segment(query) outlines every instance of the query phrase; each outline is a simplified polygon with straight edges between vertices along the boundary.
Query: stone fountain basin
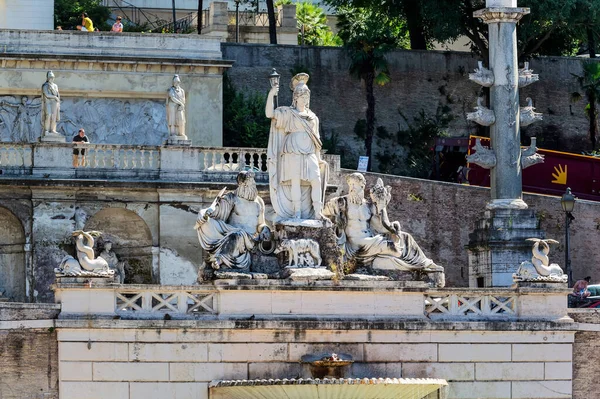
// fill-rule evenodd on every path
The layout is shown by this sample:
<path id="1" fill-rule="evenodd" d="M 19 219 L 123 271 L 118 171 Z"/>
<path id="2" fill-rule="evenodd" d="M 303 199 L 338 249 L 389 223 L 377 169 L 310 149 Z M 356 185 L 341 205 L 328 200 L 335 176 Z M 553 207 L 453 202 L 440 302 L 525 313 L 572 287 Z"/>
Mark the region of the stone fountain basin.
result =
<path id="1" fill-rule="evenodd" d="M 324 379 L 310 379 L 304 379 L 234 380 L 212 381 L 209 386 L 211 399 L 337 399 L 341 398 L 348 399 L 421 399 L 447 385 L 446 380 L 440 379 L 365 378 L 361 379 L 344 378 Z"/>

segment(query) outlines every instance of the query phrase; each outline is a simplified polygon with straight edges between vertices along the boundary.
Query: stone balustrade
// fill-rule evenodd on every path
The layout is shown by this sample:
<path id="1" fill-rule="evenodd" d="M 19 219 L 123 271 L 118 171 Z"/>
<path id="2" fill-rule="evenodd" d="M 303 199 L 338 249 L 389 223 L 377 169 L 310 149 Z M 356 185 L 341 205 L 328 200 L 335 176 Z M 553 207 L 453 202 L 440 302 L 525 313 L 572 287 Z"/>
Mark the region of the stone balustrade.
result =
<path id="1" fill-rule="evenodd" d="M 85 178 L 120 179 L 124 178 L 135 179 L 178 181 L 231 181 L 240 170 L 254 170 L 257 182 L 264 183 L 268 182 L 266 159 L 266 149 L 247 148 L 155 146 L 120 145 L 110 144 L 33 143 L 0 143 L 0 168 L 3 177 L 30 175 L 34 177 L 55 178 L 69 178 L 78 177 Z M 85 149 L 86 153 L 82 167 L 72 167 L 72 152 L 74 148 Z M 332 173 L 339 172 L 339 155 L 325 155 L 325 159 L 329 162 Z"/>
<path id="2" fill-rule="evenodd" d="M 206 315 L 217 315 L 221 318 L 256 317 L 274 317 L 281 316 L 302 318 L 333 315 L 337 318 L 376 317 L 438 321 L 521 321 L 532 320 L 555 321 L 572 321 L 567 314 L 566 290 L 561 288 L 449 289 L 434 290 L 421 287 L 405 286 L 397 282 L 368 282 L 340 281 L 336 283 L 328 281 L 315 282 L 310 285 L 282 280 L 244 281 L 222 280 L 209 284 L 194 286 L 139 285 L 108 284 L 99 279 L 92 283 L 78 283 L 62 278 L 55 287 L 56 296 L 62 304 L 62 313 L 71 316 L 88 314 L 111 316 L 117 315 L 129 319 L 162 319 L 167 313 L 171 318 L 190 319 Z"/>

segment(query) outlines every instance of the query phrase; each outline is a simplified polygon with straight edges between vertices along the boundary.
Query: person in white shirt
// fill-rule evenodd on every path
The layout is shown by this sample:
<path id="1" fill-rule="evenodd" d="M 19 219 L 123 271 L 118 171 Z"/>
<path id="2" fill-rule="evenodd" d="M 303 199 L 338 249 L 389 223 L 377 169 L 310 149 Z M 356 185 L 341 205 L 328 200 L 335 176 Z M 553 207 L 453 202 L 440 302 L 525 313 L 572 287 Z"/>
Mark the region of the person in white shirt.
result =
<path id="1" fill-rule="evenodd" d="M 118 16 L 115 23 L 112 26 L 111 32 L 117 32 L 119 33 L 123 31 L 123 25 L 121 22 L 122 19 L 121 16 Z"/>

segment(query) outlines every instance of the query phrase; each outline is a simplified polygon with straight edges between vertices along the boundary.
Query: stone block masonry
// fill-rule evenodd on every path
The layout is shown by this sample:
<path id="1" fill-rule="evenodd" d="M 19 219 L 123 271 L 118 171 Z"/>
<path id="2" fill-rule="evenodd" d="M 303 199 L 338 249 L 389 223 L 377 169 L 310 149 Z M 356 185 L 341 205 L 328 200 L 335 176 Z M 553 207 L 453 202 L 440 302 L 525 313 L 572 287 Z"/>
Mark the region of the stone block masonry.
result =
<path id="1" fill-rule="evenodd" d="M 574 333 L 569 331 L 550 331 L 516 323 L 489 323 L 482 329 L 478 323 L 457 323 L 453 332 L 440 325 L 429 324 L 417 326 L 406 321 L 401 329 L 393 322 L 372 323 L 369 329 L 366 322 L 305 322 L 251 321 L 243 322 L 203 320 L 201 328 L 196 322 L 101 320 L 91 321 L 59 320 L 58 341 L 60 357 L 60 399 L 101 398 L 146 399 L 170 397 L 181 399 L 208 398 L 208 382 L 217 379 L 308 378 L 308 368 L 299 363 L 301 355 L 326 352 L 349 353 L 356 360 L 348 374 L 352 377 L 443 378 L 449 381 L 449 398 L 570 398 L 572 394 L 570 375 Z"/>

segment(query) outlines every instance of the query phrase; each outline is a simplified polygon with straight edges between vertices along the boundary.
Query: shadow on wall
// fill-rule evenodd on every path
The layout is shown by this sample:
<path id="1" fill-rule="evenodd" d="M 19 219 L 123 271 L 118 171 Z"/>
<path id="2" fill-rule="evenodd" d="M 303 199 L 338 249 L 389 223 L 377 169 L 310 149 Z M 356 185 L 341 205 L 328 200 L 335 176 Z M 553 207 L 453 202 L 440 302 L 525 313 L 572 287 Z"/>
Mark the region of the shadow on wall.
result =
<path id="1" fill-rule="evenodd" d="M 106 242 L 111 242 L 113 245 L 112 249 L 120 260 L 125 262 L 125 283 L 136 284 L 147 284 L 158 283 L 158 276 L 153 276 L 152 263 L 152 238 L 150 230 L 145 221 L 133 211 L 121 208 L 107 208 L 98 212 L 89 219 L 85 225 L 85 231 L 96 230 L 103 233 L 97 244 L 96 254 L 100 254 Z"/>

